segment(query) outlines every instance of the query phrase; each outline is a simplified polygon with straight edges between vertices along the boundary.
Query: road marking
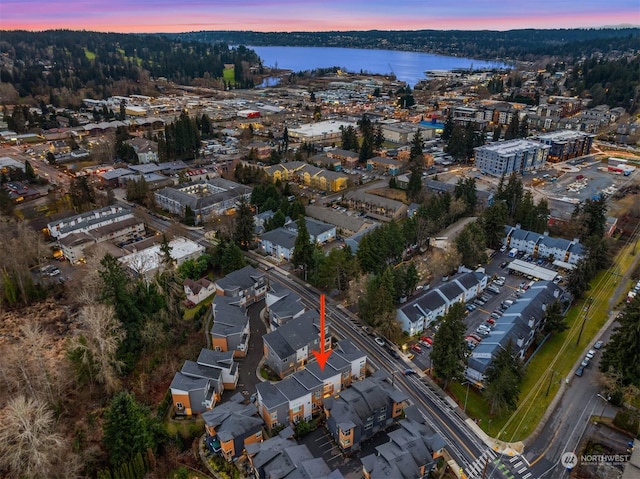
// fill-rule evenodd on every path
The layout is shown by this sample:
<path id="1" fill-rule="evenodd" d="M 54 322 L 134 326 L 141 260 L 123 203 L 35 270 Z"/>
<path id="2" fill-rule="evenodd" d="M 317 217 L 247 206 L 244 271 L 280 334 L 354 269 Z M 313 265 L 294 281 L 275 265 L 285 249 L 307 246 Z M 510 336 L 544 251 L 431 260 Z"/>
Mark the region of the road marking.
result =
<path id="1" fill-rule="evenodd" d="M 524 472 L 528 469 L 525 467 L 521 469 L 522 470 L 517 471 L 519 475 L 520 474 L 524 473 Z"/>
<path id="2" fill-rule="evenodd" d="M 533 474 L 531 472 L 527 473 L 524 477 L 523 475 L 522 479 L 527 479 Z"/>
<path id="3" fill-rule="evenodd" d="M 520 459 L 520 456 L 515 456 L 511 458 L 510 461 L 512 463 Z"/>
<path id="4" fill-rule="evenodd" d="M 514 465 L 513 467 L 516 468 L 521 467 L 523 464 L 523 462 L 521 461 L 515 464 Z"/>

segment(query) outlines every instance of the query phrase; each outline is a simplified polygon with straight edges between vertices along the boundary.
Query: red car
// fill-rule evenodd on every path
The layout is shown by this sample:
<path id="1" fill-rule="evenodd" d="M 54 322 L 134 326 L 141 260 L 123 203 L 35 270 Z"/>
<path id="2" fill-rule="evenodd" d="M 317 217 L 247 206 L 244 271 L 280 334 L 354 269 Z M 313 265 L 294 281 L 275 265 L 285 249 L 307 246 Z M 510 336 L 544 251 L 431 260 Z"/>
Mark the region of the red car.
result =
<path id="1" fill-rule="evenodd" d="M 492 318 L 488 318 L 485 322 L 491 325 L 495 325 L 496 320 Z"/>
<path id="2" fill-rule="evenodd" d="M 418 353 L 422 353 L 422 349 L 416 344 L 415 344 L 411 346 L 411 348 L 412 350 Z"/>
<path id="3" fill-rule="evenodd" d="M 424 336 L 420 338 L 420 340 L 425 342 L 431 345 L 433 344 L 433 339 L 429 337 L 425 336 Z"/>

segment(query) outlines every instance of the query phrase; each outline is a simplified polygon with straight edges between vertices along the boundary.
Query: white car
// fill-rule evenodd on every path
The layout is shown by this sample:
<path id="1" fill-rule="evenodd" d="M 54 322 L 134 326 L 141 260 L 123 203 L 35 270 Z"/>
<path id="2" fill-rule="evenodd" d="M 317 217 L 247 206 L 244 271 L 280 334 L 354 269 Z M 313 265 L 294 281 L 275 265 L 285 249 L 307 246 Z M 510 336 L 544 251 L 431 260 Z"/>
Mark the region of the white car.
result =
<path id="1" fill-rule="evenodd" d="M 595 355 L 596 351 L 594 349 L 590 349 L 592 350 L 589 350 L 586 356 L 589 360 L 593 358 Z"/>
<path id="2" fill-rule="evenodd" d="M 382 338 L 378 337 L 375 337 L 374 341 L 380 346 L 383 347 L 385 346 L 385 342 Z"/>

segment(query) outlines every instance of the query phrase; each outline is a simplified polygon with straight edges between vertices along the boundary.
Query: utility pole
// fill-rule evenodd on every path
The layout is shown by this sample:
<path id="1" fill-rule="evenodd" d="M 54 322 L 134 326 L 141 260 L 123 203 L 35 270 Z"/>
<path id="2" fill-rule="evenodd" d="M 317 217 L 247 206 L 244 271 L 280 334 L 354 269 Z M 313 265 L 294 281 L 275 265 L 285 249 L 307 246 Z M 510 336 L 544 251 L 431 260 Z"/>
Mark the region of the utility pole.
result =
<path id="1" fill-rule="evenodd" d="M 589 296 L 587 303 L 584 308 L 585 314 L 584 312 L 584 317 L 582 322 L 579 334 L 576 343 L 576 345 L 580 345 L 579 344 L 588 315 L 588 312 L 594 298 L 590 297 Z"/>

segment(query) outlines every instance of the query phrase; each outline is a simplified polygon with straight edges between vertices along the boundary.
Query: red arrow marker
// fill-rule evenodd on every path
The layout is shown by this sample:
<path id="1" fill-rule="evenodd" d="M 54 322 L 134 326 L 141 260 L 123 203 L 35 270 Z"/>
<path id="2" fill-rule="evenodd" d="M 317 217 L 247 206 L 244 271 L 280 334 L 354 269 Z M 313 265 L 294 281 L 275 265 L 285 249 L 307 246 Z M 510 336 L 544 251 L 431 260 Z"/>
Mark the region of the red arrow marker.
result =
<path id="1" fill-rule="evenodd" d="M 325 295 L 321 295 L 320 298 L 320 350 L 318 351 L 313 350 L 312 352 L 316 358 L 321 370 L 324 370 L 326 363 L 332 352 L 332 350 L 325 351 Z"/>

